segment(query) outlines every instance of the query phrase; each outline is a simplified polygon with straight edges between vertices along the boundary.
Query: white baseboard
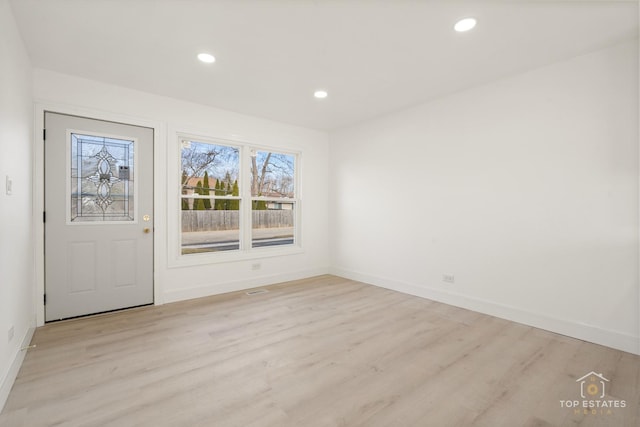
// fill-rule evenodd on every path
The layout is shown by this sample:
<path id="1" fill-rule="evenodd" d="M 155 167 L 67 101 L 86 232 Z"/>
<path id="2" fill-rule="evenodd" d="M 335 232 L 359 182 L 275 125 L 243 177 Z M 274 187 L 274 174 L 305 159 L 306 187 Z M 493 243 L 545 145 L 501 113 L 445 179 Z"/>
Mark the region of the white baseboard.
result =
<path id="1" fill-rule="evenodd" d="M 15 355 L 7 373 L 0 384 L 0 414 L 3 409 L 16 378 L 28 350 L 20 350 L 28 346 L 29 346 L 35 331 L 35 327 L 31 327 L 27 331 L 23 338 L 22 342 Z"/>
<path id="2" fill-rule="evenodd" d="M 515 307 L 505 305 L 461 294 L 403 282 L 387 278 L 374 276 L 354 271 L 338 268 L 332 268 L 330 273 L 339 276 L 396 291 L 440 302 L 523 324 L 597 344 L 628 352 L 633 354 L 640 355 L 640 337 L 605 329 L 592 325 L 584 324 L 565 319 L 556 318 Z"/>
<path id="3" fill-rule="evenodd" d="M 164 303 L 168 303 L 209 296 L 232 292 L 289 281 L 303 279 L 320 275 L 329 274 L 329 268 L 321 268 L 274 275 L 256 277 L 256 278 L 233 281 L 223 283 L 205 284 L 199 286 L 187 288 L 169 290 L 164 293 Z"/>

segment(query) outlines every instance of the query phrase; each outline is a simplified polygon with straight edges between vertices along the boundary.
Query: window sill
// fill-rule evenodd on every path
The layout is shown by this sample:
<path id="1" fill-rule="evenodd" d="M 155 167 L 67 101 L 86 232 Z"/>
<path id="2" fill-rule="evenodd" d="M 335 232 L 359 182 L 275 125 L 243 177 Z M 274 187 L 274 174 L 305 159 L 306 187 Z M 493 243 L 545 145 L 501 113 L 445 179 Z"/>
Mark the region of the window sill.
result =
<path id="1" fill-rule="evenodd" d="M 297 245 L 292 245 L 285 248 L 275 248 L 271 247 L 259 248 L 243 251 L 214 252 L 198 254 L 181 255 L 181 254 L 169 259 L 168 268 L 179 268 L 217 264 L 248 261 L 253 260 L 268 258 L 296 255 L 304 253 L 303 248 Z"/>

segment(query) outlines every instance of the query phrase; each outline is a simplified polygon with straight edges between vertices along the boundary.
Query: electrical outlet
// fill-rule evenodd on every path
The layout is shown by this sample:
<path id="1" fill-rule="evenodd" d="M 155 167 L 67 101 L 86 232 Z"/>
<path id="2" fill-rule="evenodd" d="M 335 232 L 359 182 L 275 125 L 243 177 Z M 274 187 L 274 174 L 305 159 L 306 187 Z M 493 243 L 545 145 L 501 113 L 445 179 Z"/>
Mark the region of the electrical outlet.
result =
<path id="1" fill-rule="evenodd" d="M 261 268 L 261 264 L 259 263 L 255 263 L 251 265 L 251 270 L 256 271 L 256 270 L 260 270 Z"/>
<path id="2" fill-rule="evenodd" d="M 8 342 L 11 342 L 14 336 L 14 328 L 12 325 L 8 330 Z"/>
<path id="3" fill-rule="evenodd" d="M 455 280 L 454 275 L 444 274 L 443 277 L 443 282 L 447 283 L 451 283 L 451 284 L 455 283 Z"/>

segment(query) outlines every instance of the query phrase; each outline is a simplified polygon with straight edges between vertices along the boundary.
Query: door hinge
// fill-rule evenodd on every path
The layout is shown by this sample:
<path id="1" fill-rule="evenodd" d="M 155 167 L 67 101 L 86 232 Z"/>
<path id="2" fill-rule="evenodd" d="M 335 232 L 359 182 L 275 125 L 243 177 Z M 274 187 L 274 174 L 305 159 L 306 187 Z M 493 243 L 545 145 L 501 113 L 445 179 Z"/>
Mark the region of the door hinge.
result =
<path id="1" fill-rule="evenodd" d="M 46 223 L 46 211 L 43 211 L 43 223 Z"/>
<path id="2" fill-rule="evenodd" d="M 46 304 L 46 299 L 47 301 L 46 296 L 46 294 L 44 294 L 43 297 L 43 302 L 45 306 Z"/>
<path id="3" fill-rule="evenodd" d="M 43 141 L 46 140 L 46 129 L 43 129 Z"/>

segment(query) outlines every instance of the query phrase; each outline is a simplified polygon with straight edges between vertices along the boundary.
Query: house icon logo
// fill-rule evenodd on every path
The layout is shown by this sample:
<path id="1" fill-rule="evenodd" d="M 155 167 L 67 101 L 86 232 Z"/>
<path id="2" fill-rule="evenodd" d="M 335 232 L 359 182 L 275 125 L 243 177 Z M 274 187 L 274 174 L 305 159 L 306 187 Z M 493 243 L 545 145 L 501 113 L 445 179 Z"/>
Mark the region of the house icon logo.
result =
<path id="1" fill-rule="evenodd" d="M 596 398 L 601 399 L 605 397 L 606 391 L 606 384 L 610 381 L 602 375 L 592 371 L 575 381 L 580 384 L 580 394 L 583 399 Z"/>
<path id="2" fill-rule="evenodd" d="M 606 416 L 613 415 L 615 410 L 627 408 L 627 401 L 623 399 L 616 399 L 611 396 L 607 396 L 607 388 L 610 384 L 610 380 L 604 377 L 602 373 L 592 371 L 574 381 L 579 384 L 581 401 L 577 399 L 559 400 L 560 407 L 569 409 L 576 416 Z"/>

